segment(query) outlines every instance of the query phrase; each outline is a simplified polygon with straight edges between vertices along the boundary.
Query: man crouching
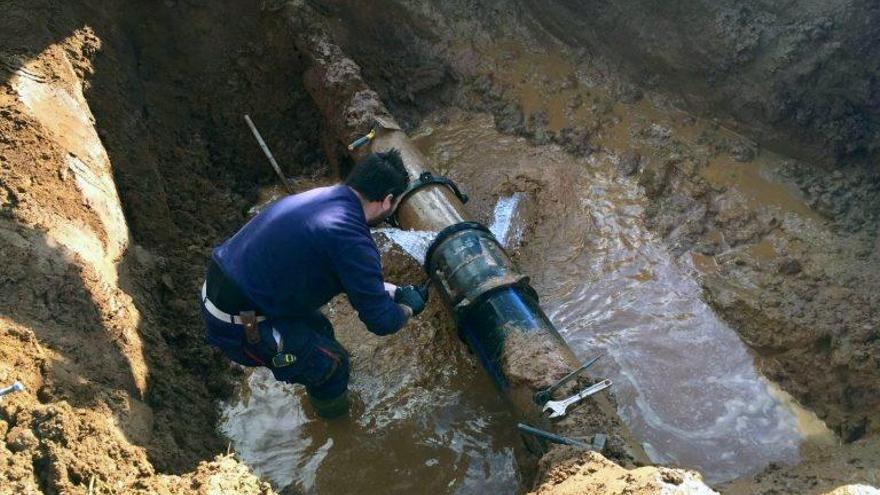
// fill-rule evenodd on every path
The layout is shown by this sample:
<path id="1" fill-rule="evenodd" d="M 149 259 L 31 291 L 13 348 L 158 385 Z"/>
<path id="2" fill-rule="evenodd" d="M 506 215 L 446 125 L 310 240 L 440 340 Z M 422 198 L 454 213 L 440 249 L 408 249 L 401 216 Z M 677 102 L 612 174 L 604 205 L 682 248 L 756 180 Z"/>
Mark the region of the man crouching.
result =
<path id="1" fill-rule="evenodd" d="M 413 286 L 399 287 L 383 282 L 379 253 L 370 232 L 370 226 L 380 223 L 392 213 L 409 180 L 398 150 L 370 155 L 356 165 L 344 183 L 315 189 L 283 198 L 262 211 L 213 251 L 201 297 L 202 315 L 207 327 L 207 342 L 219 348 L 231 360 L 246 366 L 263 366 L 269 368 L 277 380 L 305 385 L 311 403 L 318 415 L 327 418 L 339 416 L 348 411 L 347 389 L 350 371 L 348 354 L 335 338 L 332 324 L 318 309 L 343 291 L 368 330 L 377 335 L 390 335 L 401 329 L 410 317 L 421 313 L 426 302 L 421 292 Z"/>

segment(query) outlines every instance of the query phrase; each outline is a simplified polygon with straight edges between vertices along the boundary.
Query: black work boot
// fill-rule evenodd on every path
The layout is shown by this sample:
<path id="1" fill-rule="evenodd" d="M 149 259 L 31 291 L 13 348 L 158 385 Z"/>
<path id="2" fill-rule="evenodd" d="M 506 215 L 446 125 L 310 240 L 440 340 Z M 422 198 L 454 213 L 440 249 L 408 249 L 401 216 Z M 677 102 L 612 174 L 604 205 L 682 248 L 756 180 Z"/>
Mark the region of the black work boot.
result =
<path id="1" fill-rule="evenodd" d="M 346 415 L 349 410 L 350 402 L 348 396 L 348 391 L 347 391 L 334 398 L 328 399 L 318 399 L 308 394 L 309 401 L 317 416 L 326 419 L 334 419 Z"/>

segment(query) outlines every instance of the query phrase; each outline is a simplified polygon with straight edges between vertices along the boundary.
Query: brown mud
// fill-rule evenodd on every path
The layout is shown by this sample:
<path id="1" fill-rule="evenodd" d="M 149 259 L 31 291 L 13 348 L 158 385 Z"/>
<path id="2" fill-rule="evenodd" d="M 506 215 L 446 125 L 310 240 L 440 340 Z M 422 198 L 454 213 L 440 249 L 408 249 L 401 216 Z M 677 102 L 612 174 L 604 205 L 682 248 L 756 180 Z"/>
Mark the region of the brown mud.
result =
<path id="1" fill-rule="evenodd" d="M 249 112 L 299 188 L 327 180 L 327 169 L 345 170 L 337 149 L 322 140 L 324 125 L 301 79 L 306 67 L 272 2 L 172 0 L 152 5 L 122 0 L 93 4 L 42 0 L 3 2 L 0 23 L 0 345 L 0 385 L 20 379 L 28 389 L 0 401 L 0 493 L 271 493 L 271 487 L 227 451 L 227 441 L 218 431 L 218 400 L 228 399 L 241 375 L 203 345 L 195 297 L 210 248 L 245 221 L 261 187 L 275 180 L 240 117 Z M 344 50 L 363 67 L 366 81 L 407 130 L 417 129 L 427 115 L 449 106 L 490 113 L 503 139 L 548 146 L 584 159 L 601 152 L 613 162 L 620 180 L 636 181 L 643 191 L 648 227 L 683 264 L 691 261 L 706 300 L 746 342 L 763 374 L 823 420 L 844 444 L 802 446 L 799 464 L 773 463 L 760 473 L 720 487 L 732 493 L 824 493 L 850 483 L 878 484 L 877 441 L 880 430 L 880 238 L 880 182 L 877 169 L 876 21 L 877 8 L 857 1 L 810 8 L 690 3 L 657 12 L 663 27 L 685 12 L 689 28 L 663 29 L 665 42 L 657 43 L 655 22 L 637 2 L 622 12 L 578 12 L 561 0 L 542 10 L 509 1 L 431 3 L 415 0 L 363 6 L 356 2 L 312 2 L 329 21 Z M 449 174 L 472 192 L 471 213 L 488 222 L 496 199 L 519 191 L 541 199 L 529 208 L 518 261 L 543 293 L 563 293 L 575 283 L 563 267 L 586 246 L 564 243 L 568 228 L 602 232 L 601 218 L 565 214 L 577 201 L 578 174 L 543 162 L 540 152 L 466 172 L 439 150 L 434 171 Z M 332 315 L 341 337 L 362 359 L 355 362 L 366 404 L 381 412 L 396 401 L 417 403 L 436 388 L 490 390 L 486 381 L 455 380 L 455 373 L 480 371 L 452 331 L 446 312 L 435 303 L 418 326 L 385 343 L 369 341 L 345 303 L 336 303 Z M 511 476 L 522 490 L 534 475 L 538 493 L 665 492 L 692 476 L 662 467 L 628 471 L 602 458 L 555 447 L 537 466 L 520 465 Z M 345 454 L 331 459 L 317 487 L 342 487 L 330 472 L 355 464 L 364 468 L 345 482 L 410 492 L 429 485 L 414 482 L 397 486 L 371 470 L 365 457 L 419 441 L 414 427 L 377 444 L 361 445 L 376 432 L 322 431 L 313 425 L 314 438 L 337 436 Z M 625 464 L 630 455 L 607 421 L 615 402 L 590 401 L 577 415 L 554 426 L 563 434 L 612 433 L 609 457 Z M 500 406 L 493 402 L 495 427 L 477 426 L 477 433 L 494 435 L 501 451 L 518 443 Z M 453 460 L 426 464 L 434 453 L 416 448 L 392 460 L 423 464 L 403 478 L 419 481 Z M 417 272 L 399 253 L 385 254 L 390 277 L 406 281 Z M 468 472 L 467 461 L 431 483 Z M 381 394 L 395 379 L 413 388 Z M 486 488 L 472 472 L 470 489 Z M 384 365 L 369 369 L 376 352 Z"/>
<path id="2" fill-rule="evenodd" d="M 876 27 L 880 10 L 874 2 L 859 0 L 782 4 L 770 1 L 714 1 L 692 0 L 663 5 L 637 1 L 623 8 L 606 4 L 586 5 L 570 0 L 555 0 L 539 5 L 522 1 L 523 14 L 548 33 L 577 50 L 580 57 L 601 61 L 609 70 L 626 75 L 629 82 L 615 83 L 615 90 L 625 101 L 638 98 L 642 88 L 661 91 L 674 99 L 680 108 L 721 120 L 763 144 L 799 158 L 833 163 L 836 158 L 876 161 L 880 140 L 877 73 L 880 50 Z"/>
<path id="3" fill-rule="evenodd" d="M 0 59 L 2 223 L 2 369 L 3 381 L 21 380 L 28 390 L 2 400 L 3 449 L 2 493 L 216 492 L 216 481 L 226 475 L 248 493 L 265 492 L 269 489 L 231 459 L 208 463 L 226 449 L 226 442 L 216 431 L 216 399 L 230 392 L 228 366 L 204 346 L 195 300 L 208 250 L 242 221 L 256 183 L 272 181 L 240 118 L 248 111 L 297 174 L 322 163 L 315 137 L 318 122 L 300 82 L 296 58 L 247 1 L 210 9 L 187 2 L 165 2 L 155 8 L 129 2 L 107 2 L 96 8 L 78 2 L 4 2 Z M 234 14 L 239 21 L 232 26 L 223 21 Z M 158 476 L 189 472 L 185 478 Z"/>

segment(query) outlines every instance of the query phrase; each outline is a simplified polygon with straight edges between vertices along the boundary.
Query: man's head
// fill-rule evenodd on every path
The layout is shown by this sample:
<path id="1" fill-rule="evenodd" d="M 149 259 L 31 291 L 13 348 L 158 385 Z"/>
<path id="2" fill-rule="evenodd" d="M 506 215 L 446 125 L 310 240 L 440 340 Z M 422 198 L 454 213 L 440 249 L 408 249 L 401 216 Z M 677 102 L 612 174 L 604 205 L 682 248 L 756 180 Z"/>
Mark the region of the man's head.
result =
<path id="1" fill-rule="evenodd" d="M 401 195 L 405 190 L 409 182 L 409 177 L 404 167 L 399 151 L 395 149 L 384 152 L 371 154 L 359 162 L 352 170 L 345 180 L 344 184 L 355 190 L 359 194 L 364 207 L 364 211 L 368 224 L 373 225 L 379 224 L 393 212 Z"/>

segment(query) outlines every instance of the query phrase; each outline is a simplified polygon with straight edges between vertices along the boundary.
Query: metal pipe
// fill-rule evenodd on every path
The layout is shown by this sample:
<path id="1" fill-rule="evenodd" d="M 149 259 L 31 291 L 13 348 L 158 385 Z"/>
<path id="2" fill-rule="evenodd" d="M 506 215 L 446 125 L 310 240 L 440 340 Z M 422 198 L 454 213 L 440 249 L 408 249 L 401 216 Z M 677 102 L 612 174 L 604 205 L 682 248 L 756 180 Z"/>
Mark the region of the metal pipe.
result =
<path id="1" fill-rule="evenodd" d="M 407 196 L 398 207 L 397 220 L 403 229 L 440 232 L 433 244 L 425 265 L 429 275 L 453 309 L 463 335 L 501 388 L 510 396 L 522 399 L 513 401 L 533 418 L 540 415 L 531 398 L 535 391 L 544 388 L 580 364 L 539 306 L 535 292 L 515 266 L 500 244 L 484 226 L 469 221 L 462 203 L 447 186 L 431 184 Z M 359 67 L 336 44 L 316 13 L 303 4 L 288 4 L 284 11 L 300 52 L 306 55 L 311 63 L 304 76 L 304 83 L 325 119 L 325 130 L 342 145 L 338 149 L 348 149 L 348 145 L 372 130 L 377 131 L 369 146 L 355 147 L 349 151 L 355 161 L 370 151 L 377 152 L 397 148 L 413 181 L 429 168 L 426 159 L 396 122 L 379 97 L 362 79 Z M 533 353 L 527 372 L 518 368 L 517 356 Z"/>
<path id="2" fill-rule="evenodd" d="M 547 386 L 560 375 L 581 365 L 538 304 L 536 291 L 530 286 L 528 277 L 521 274 L 504 249 L 484 225 L 469 221 L 463 205 L 450 189 L 441 185 L 429 185 L 407 196 L 398 207 L 398 223 L 405 229 L 439 232 L 428 251 L 425 262 L 425 269 L 446 302 L 453 309 L 461 335 L 475 353 L 498 387 L 507 394 L 520 411 L 537 419 L 532 398 L 536 390 Z M 412 180 L 427 169 L 426 159 L 402 131 L 388 128 L 390 124 L 382 117 L 385 127 L 379 130 L 370 149 L 375 152 L 398 149 Z"/>
<path id="3" fill-rule="evenodd" d="M 245 114 L 244 118 L 247 124 L 262 150 L 276 173 L 287 191 L 291 194 L 296 193 L 292 185 L 282 171 L 270 150 L 249 115 Z"/>
<path id="4" fill-rule="evenodd" d="M 483 365 L 523 418 L 542 423 L 540 411 L 533 400 L 534 393 L 546 388 L 581 364 L 540 307 L 537 295 L 500 244 L 484 226 L 470 221 L 462 203 L 447 186 L 431 183 L 409 194 L 398 207 L 397 220 L 403 229 L 439 232 L 428 252 L 425 265 L 428 275 L 453 311 L 461 335 L 478 356 Z M 413 181 L 429 168 L 425 158 L 396 123 L 378 96 L 361 78 L 360 69 L 335 43 L 317 15 L 302 3 L 288 3 L 284 10 L 299 50 L 312 63 L 304 76 L 304 83 L 325 119 L 325 130 L 340 144 L 335 149 L 347 149 L 355 161 L 370 151 L 399 150 L 410 177 Z M 621 425 L 610 403 L 600 397 L 595 401 L 607 418 L 602 427 L 623 435 L 630 447 L 637 445 Z M 375 128 L 376 133 L 369 145 L 348 149 L 347 145 Z M 646 462 L 648 457 L 635 447 L 635 456 Z"/>
<path id="5" fill-rule="evenodd" d="M 455 195 L 447 187 L 440 185 L 429 185 L 408 196 L 397 208 L 397 218 L 400 225 L 410 230 L 437 231 L 465 221 L 467 217 L 464 207 Z M 415 180 L 428 168 L 426 159 L 402 130 L 385 127 L 379 129 L 371 144 L 371 150 L 375 152 L 386 151 L 393 148 L 399 151 L 411 180 Z M 386 126 L 392 125 L 386 121 Z"/>

